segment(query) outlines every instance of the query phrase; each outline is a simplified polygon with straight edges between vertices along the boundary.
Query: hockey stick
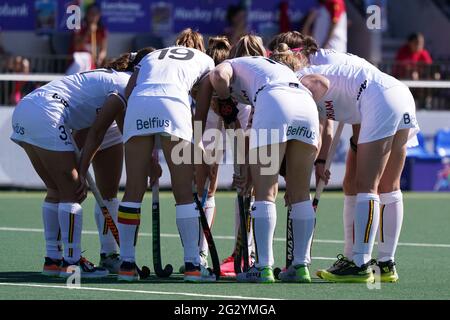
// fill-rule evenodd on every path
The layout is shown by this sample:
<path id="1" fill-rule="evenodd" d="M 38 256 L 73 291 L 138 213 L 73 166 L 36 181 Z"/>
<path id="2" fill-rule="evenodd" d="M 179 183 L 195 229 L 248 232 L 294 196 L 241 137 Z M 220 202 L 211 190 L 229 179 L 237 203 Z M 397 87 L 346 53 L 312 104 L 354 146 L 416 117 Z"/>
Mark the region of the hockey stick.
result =
<path id="1" fill-rule="evenodd" d="M 214 240 L 203 208 L 204 203 L 207 197 L 210 184 L 209 178 L 207 178 L 205 183 L 204 190 L 201 202 L 198 197 L 198 193 L 196 189 L 195 184 L 193 184 L 193 197 L 200 214 L 200 220 L 201 226 L 207 242 L 212 261 L 213 267 L 213 271 L 216 276 L 217 281 L 220 277 L 220 262 Z"/>
<path id="2" fill-rule="evenodd" d="M 155 272 L 158 277 L 165 278 L 169 277 L 173 271 L 173 267 L 171 264 L 167 264 L 163 270 L 162 265 L 161 253 L 160 232 L 160 212 L 159 189 L 159 180 L 158 178 L 152 187 L 152 238 L 153 260 L 153 264 Z M 158 151 L 155 146 L 153 155 L 159 164 Z"/>
<path id="3" fill-rule="evenodd" d="M 246 205 L 250 202 L 242 195 L 242 191 L 240 187 L 236 187 L 238 204 L 239 212 L 239 225 L 238 232 L 235 247 L 234 270 L 236 274 L 248 271 L 249 267 L 249 263 L 247 223 L 247 216 L 248 210 L 246 210 Z M 238 142 L 235 134 L 233 141 L 234 165 L 234 174 L 239 177 L 241 176 L 240 167 L 237 160 L 238 160 Z M 236 129 L 234 124 L 230 126 L 230 129 Z M 242 260 L 244 260 L 243 265 L 243 269 L 242 266 Z"/>
<path id="4" fill-rule="evenodd" d="M 115 223 L 108 209 L 104 203 L 103 198 L 94 180 L 89 171 L 86 171 L 86 180 L 93 194 L 95 199 L 101 210 L 103 216 L 104 216 L 106 224 L 108 228 L 111 232 L 118 246 L 120 247 L 119 232 Z M 141 270 L 136 264 L 137 271 L 141 279 L 145 279 L 148 278 L 150 274 L 150 270 L 147 266 L 143 266 Z M 81 153 L 75 141 L 72 134 L 70 134 L 72 144 L 73 144 L 76 157 L 79 160 L 81 157 Z"/>

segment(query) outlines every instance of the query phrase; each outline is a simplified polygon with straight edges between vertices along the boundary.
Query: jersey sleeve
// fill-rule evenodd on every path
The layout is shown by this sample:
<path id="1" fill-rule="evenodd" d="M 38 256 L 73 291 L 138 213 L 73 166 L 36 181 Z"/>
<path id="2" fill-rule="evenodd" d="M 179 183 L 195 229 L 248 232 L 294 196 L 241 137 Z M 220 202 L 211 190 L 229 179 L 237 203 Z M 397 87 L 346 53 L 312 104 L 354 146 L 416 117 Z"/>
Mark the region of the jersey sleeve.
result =
<path id="1" fill-rule="evenodd" d="M 125 97 L 125 90 L 129 80 L 130 76 L 129 74 L 124 72 L 119 72 L 121 73 L 116 73 L 111 84 L 110 91 L 109 89 L 108 96 L 109 96 L 113 95 L 120 99 L 124 105 L 125 107 L 127 103 Z"/>

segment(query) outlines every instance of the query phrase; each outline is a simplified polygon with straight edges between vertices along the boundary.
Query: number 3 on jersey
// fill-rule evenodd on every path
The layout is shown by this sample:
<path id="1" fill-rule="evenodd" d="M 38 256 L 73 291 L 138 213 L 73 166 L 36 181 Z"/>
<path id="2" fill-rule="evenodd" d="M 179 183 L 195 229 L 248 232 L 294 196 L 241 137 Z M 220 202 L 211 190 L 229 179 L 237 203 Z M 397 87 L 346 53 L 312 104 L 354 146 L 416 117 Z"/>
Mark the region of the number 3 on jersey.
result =
<path id="1" fill-rule="evenodd" d="M 165 49 L 161 50 L 161 51 L 158 58 L 159 60 L 163 60 L 166 56 L 171 59 L 180 60 L 189 60 L 193 58 L 195 53 L 192 51 L 186 48 L 174 48 L 172 49 Z M 166 54 L 169 53 L 169 55 Z"/>

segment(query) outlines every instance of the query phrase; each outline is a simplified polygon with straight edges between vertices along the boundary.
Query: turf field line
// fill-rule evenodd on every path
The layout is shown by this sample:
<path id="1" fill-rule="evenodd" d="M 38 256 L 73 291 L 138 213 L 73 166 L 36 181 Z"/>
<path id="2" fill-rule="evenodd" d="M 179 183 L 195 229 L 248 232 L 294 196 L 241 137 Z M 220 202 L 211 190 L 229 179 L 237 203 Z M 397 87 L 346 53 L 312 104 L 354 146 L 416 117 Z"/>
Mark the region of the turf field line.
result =
<path id="1" fill-rule="evenodd" d="M 98 291 L 108 292 L 127 293 L 152 294 L 150 295 L 168 295 L 209 298 L 228 299 L 253 300 L 281 300 L 283 299 L 257 297 L 239 296 L 223 295 L 182 292 L 156 291 L 138 290 L 109 288 L 89 287 L 82 286 L 78 288 L 59 285 L 50 285 L 27 283 L 4 283 L 0 282 L 0 286 L 9 286 L 26 287 L 49 288 L 75 290 Z"/>
<path id="2" fill-rule="evenodd" d="M 419 247 L 442 248 L 450 248 L 450 244 L 423 243 L 399 242 L 398 245 L 401 246 Z M 5 227 L 0 227 L 0 231 L 26 232 L 30 232 L 43 233 L 45 230 L 38 228 L 27 228 Z M 315 243 L 338 244 L 342 244 L 345 242 L 342 240 L 318 239 L 314 239 Z M 226 240 L 235 240 L 235 237 L 233 236 L 213 235 L 215 239 Z M 179 234 L 161 233 L 161 237 L 170 238 L 179 238 Z M 89 230 L 85 230 L 81 233 L 89 235 L 97 235 L 98 231 Z M 149 237 L 153 235 L 150 233 L 141 232 L 143 233 L 139 233 L 140 236 Z M 280 242 L 285 242 L 285 238 L 278 238 L 280 237 L 272 239 L 275 241 Z"/>

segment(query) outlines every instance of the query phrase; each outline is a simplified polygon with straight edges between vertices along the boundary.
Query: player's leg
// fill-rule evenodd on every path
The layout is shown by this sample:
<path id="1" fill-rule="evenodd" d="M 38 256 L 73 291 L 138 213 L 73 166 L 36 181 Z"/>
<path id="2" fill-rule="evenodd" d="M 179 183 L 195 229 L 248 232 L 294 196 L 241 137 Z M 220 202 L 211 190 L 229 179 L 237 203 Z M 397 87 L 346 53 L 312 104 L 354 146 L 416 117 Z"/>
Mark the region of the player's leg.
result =
<path id="1" fill-rule="evenodd" d="M 116 225 L 117 221 L 119 203 L 117 196 L 123 165 L 123 144 L 121 142 L 105 149 L 100 149 L 96 154 L 93 160 L 93 164 L 96 183 L 102 196 L 104 202 Z M 119 269 L 121 261 L 118 252 L 118 246 L 111 232 L 108 228 L 104 217 L 98 204 L 96 202 L 95 209 L 95 220 L 99 234 L 100 244 L 100 261 L 99 265 L 105 267 L 112 273 L 117 273 Z"/>
<path id="2" fill-rule="evenodd" d="M 408 139 L 409 129 L 398 131 L 394 139 L 391 152 L 386 168 L 380 181 L 378 189 L 380 196 L 380 222 L 378 234 L 378 253 L 377 264 L 380 269 L 381 281 L 388 282 L 394 282 L 398 280 L 398 276 L 395 266 L 395 254 L 401 230 L 403 219 L 403 198 L 400 186 L 400 180 L 406 157 L 406 144 Z"/>
<path id="3" fill-rule="evenodd" d="M 343 214 L 344 238 L 344 256 L 351 260 L 352 260 L 352 252 L 354 233 L 354 218 L 356 206 L 356 197 L 357 193 L 356 182 L 356 165 L 357 143 L 359 135 L 359 125 L 353 125 L 353 134 L 350 140 L 350 147 L 347 154 L 345 174 L 343 182 L 344 199 Z"/>
<path id="4" fill-rule="evenodd" d="M 311 262 L 310 254 L 315 224 L 315 214 L 310 196 L 310 184 L 312 171 L 317 152 L 317 147 L 297 140 L 291 140 L 287 142 L 286 159 L 286 190 L 291 207 L 292 230 L 294 243 L 293 248 L 294 255 L 292 264 L 287 270 L 280 273 L 280 278 L 282 281 L 295 282 L 311 282 L 311 278 L 309 272 L 308 267 Z"/>
<path id="5" fill-rule="evenodd" d="M 120 243 L 120 254 L 122 261 L 118 276 L 118 280 L 123 281 L 133 281 L 138 279 L 138 274 L 136 264 L 135 249 L 137 242 L 140 223 L 141 206 L 143 197 L 147 188 L 148 180 L 147 182 L 148 165 L 151 161 L 151 157 L 154 144 L 154 136 L 132 136 L 125 144 L 125 160 L 127 177 L 125 191 L 124 195 L 118 209 L 118 224 Z"/>
<path id="6" fill-rule="evenodd" d="M 46 248 L 45 262 L 43 268 L 43 274 L 50 276 L 59 276 L 62 262 L 62 253 L 61 238 L 58 215 L 59 193 L 55 183 L 37 154 L 35 151 L 33 146 L 26 143 L 21 143 L 33 166 L 33 167 L 46 186 L 47 192 L 45 199 L 42 205 L 42 217 L 44 228 L 44 233 Z"/>
<path id="7" fill-rule="evenodd" d="M 165 158 L 168 165 L 171 177 L 172 188 L 176 203 L 176 221 L 181 240 L 184 250 L 184 256 L 185 268 L 184 277 L 185 281 L 193 282 L 206 281 L 215 281 L 215 275 L 203 266 L 200 262 L 199 246 L 200 236 L 202 231 L 200 226 L 199 213 L 194 202 L 192 192 L 192 186 L 194 179 L 194 167 L 191 156 L 192 152 L 192 144 L 190 141 L 182 140 L 171 141 L 171 137 L 161 136 L 161 143 Z"/>
<path id="8" fill-rule="evenodd" d="M 355 236 L 353 250 L 353 262 L 334 270 L 329 270 L 321 272 L 322 278 L 332 281 L 339 282 L 373 282 L 373 275 L 370 266 L 371 257 L 373 246 L 378 228 L 380 208 L 379 206 L 378 185 L 389 158 L 391 148 L 394 140 L 393 136 L 371 142 L 358 144 L 357 163 L 356 173 L 357 177 L 357 191 L 356 208 L 354 222 L 354 230 Z"/>
<path id="9" fill-rule="evenodd" d="M 71 268 L 76 267 L 80 267 L 81 275 L 85 277 L 103 277 L 108 275 L 108 270 L 101 268 L 97 268 L 91 263 L 81 256 L 81 238 L 83 211 L 80 203 L 84 198 L 80 199 L 76 191 L 80 183 L 77 170 L 77 162 L 74 152 L 68 151 L 64 152 L 47 150 L 37 147 L 32 147 L 46 169 L 56 186 L 59 194 L 58 215 L 59 224 L 61 232 L 61 238 L 64 248 L 64 259 L 60 275 L 64 277 L 68 276 L 72 273 Z"/>
<path id="10" fill-rule="evenodd" d="M 255 282 L 270 283 L 275 281 L 272 268 L 274 263 L 273 252 L 273 239 L 276 223 L 276 207 L 275 202 L 278 191 L 278 174 L 280 165 L 286 150 L 287 143 L 285 143 L 263 146 L 250 150 L 250 153 L 258 156 L 250 157 L 256 159 L 256 164 L 250 164 L 251 175 L 254 187 L 255 199 L 252 209 L 253 240 L 255 245 L 255 265 L 250 268 L 248 272 L 241 273 L 237 275 L 237 280 L 241 282 Z M 261 159 L 261 155 L 266 156 L 271 161 L 267 163 Z"/>

